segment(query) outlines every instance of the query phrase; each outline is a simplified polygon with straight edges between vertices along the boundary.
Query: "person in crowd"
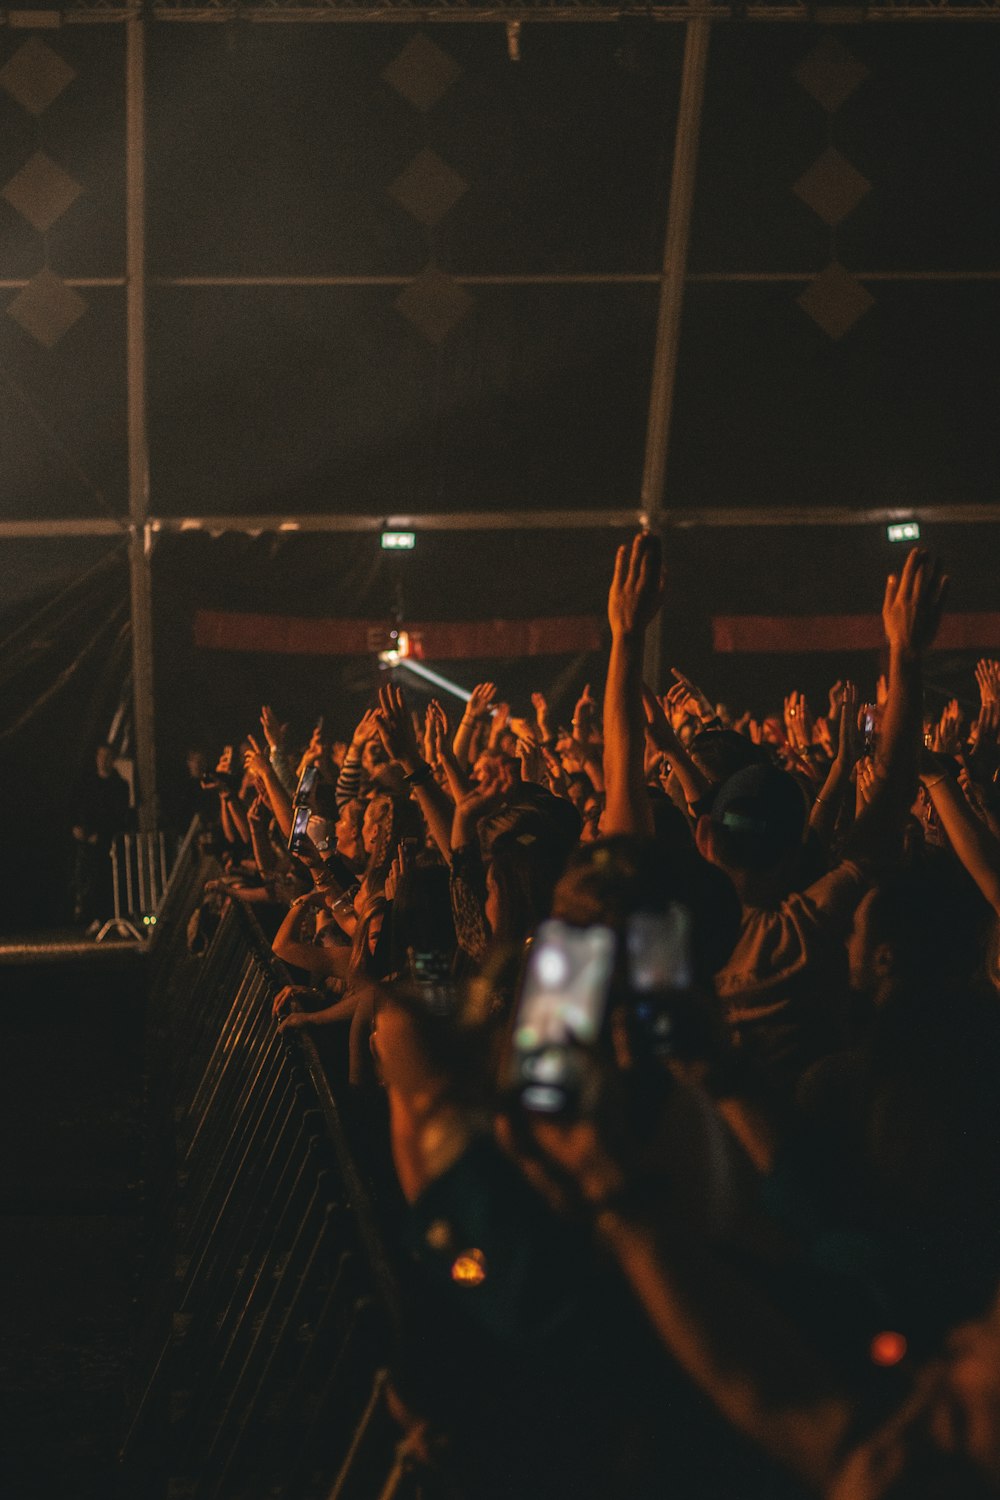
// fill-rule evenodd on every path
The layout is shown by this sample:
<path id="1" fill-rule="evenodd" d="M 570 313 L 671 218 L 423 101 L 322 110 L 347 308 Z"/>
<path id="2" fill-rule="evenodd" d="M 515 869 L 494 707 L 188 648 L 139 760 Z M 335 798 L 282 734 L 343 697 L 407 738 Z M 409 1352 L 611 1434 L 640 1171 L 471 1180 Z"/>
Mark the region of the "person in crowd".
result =
<path id="1" fill-rule="evenodd" d="M 794 689 L 779 712 L 730 712 L 674 667 L 666 693 L 643 679 L 645 645 L 666 591 L 659 539 L 645 531 L 617 551 L 607 599 L 611 646 L 603 694 L 585 686 L 563 728 L 541 691 L 520 716 L 489 680 L 475 686 L 453 730 L 438 700 L 416 713 L 391 674 L 337 753 L 320 725 L 301 754 L 269 706 L 247 745 L 241 782 L 227 746 L 212 776 L 234 897 L 277 910 L 274 954 L 288 974 L 271 1003 L 291 1047 L 318 1042 L 363 1159 L 379 1182 L 405 1297 L 405 1335 L 394 1377 L 396 1411 L 443 1434 L 448 1492 L 469 1497 L 805 1497 L 856 1500 L 1000 1496 L 1000 852 L 1000 662 L 977 664 L 978 712 L 966 723 L 957 699 L 928 719 L 923 670 L 944 610 L 948 581 L 936 560 L 917 548 L 887 581 L 882 607 L 887 669 L 866 705 L 856 684 L 838 680 L 820 717 Z M 293 830 L 301 806 L 311 810 L 304 839 Z"/>

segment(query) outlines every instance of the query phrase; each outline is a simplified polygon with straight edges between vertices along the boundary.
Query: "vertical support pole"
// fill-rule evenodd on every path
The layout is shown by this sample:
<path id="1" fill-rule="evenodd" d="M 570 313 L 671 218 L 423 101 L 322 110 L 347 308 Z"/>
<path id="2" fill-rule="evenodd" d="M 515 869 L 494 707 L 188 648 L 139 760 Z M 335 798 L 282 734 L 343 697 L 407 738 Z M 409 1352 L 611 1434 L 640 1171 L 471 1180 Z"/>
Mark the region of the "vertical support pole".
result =
<path id="1" fill-rule="evenodd" d="M 652 530 L 663 527 L 667 456 L 675 386 L 691 220 L 711 22 L 702 16 L 686 22 L 685 44 L 663 258 L 642 485 L 642 507 Z M 662 631 L 659 620 L 648 633 L 644 671 L 651 686 L 660 691 Z"/>
<path id="2" fill-rule="evenodd" d="M 149 483 L 146 384 L 145 133 L 145 22 L 137 15 L 126 21 L 125 89 L 126 93 L 126 328 L 127 421 L 130 529 L 129 552 L 132 642 L 133 705 L 140 830 L 153 828 L 157 822 L 152 633 L 151 533 L 148 522 Z"/>

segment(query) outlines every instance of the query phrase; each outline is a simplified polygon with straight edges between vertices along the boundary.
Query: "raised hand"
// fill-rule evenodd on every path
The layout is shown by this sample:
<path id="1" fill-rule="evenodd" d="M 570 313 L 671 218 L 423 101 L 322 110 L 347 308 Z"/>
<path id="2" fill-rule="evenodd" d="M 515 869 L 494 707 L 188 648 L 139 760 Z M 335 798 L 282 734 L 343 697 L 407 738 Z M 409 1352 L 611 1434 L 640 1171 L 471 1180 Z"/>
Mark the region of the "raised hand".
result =
<path id="1" fill-rule="evenodd" d="M 1000 703 L 1000 662 L 984 658 L 979 661 L 975 669 L 976 678 L 980 693 L 981 705 Z"/>
<path id="2" fill-rule="evenodd" d="M 376 730 L 387 753 L 391 758 L 400 761 L 409 771 L 420 765 L 420 755 L 412 722 L 401 689 L 393 683 L 382 684 L 379 690 L 379 707 L 374 716 Z"/>
<path id="3" fill-rule="evenodd" d="M 646 718 L 647 734 L 657 749 L 669 756 L 676 751 L 679 744 L 676 733 L 663 707 L 667 699 L 661 702 L 644 681 L 642 685 L 643 704 Z"/>
<path id="4" fill-rule="evenodd" d="M 838 748 L 835 763 L 846 776 L 850 774 L 859 757 L 861 748 L 858 726 L 859 704 L 859 693 L 857 685 L 849 681 L 844 684 L 840 715 Z"/>
<path id="5" fill-rule="evenodd" d="M 808 748 L 811 742 L 812 720 L 804 695 L 794 690 L 784 701 L 784 723 L 788 742 L 794 751 L 801 753 Z"/>
<path id="6" fill-rule="evenodd" d="M 465 711 L 466 715 L 473 719 L 482 719 L 488 715 L 496 696 L 496 684 L 492 682 L 485 682 L 477 685 L 473 688 Z"/>
<path id="7" fill-rule="evenodd" d="M 830 723 L 836 722 L 839 716 L 843 700 L 845 685 L 844 681 L 838 679 L 829 690 L 828 697 L 828 719 Z"/>
<path id="8" fill-rule="evenodd" d="M 582 743 L 586 743 L 593 735 L 595 714 L 597 705 L 591 692 L 590 684 L 587 682 L 575 706 L 573 714 L 572 725 L 575 738 Z"/>
<path id="9" fill-rule="evenodd" d="M 507 728 L 510 720 L 510 704 L 505 702 L 499 702 L 496 706 L 492 721 L 489 738 L 489 747 L 494 747 L 498 742 L 500 737 Z"/>
<path id="10" fill-rule="evenodd" d="M 230 744 L 225 746 L 216 766 L 216 772 L 219 774 L 228 775 L 231 771 L 234 752 L 234 746 Z"/>
<path id="11" fill-rule="evenodd" d="M 267 705 L 263 705 L 261 711 L 260 722 L 267 743 L 271 750 L 279 750 L 284 747 L 289 725 L 280 723 L 272 708 Z"/>
<path id="12" fill-rule="evenodd" d="M 608 601 L 608 616 L 613 636 L 628 638 L 644 632 L 661 608 L 665 585 L 660 538 L 650 532 L 638 532 L 631 544 L 618 547 Z"/>
<path id="13" fill-rule="evenodd" d="M 370 741 L 379 737 L 378 722 L 378 710 L 373 708 L 365 711 L 358 723 L 353 733 L 350 750 L 358 752 Z"/>
<path id="14" fill-rule="evenodd" d="M 933 559 L 924 549 L 914 548 L 909 554 L 899 575 L 892 574 L 888 576 L 882 608 L 882 616 L 886 637 L 892 650 L 904 656 L 919 656 L 932 645 L 939 624 L 949 580 L 941 571 L 940 563 Z"/>
<path id="15" fill-rule="evenodd" d="M 857 763 L 856 772 L 856 815 L 860 815 L 862 811 L 871 801 L 875 791 L 876 783 L 875 767 L 872 758 L 864 755 Z"/>
<path id="16" fill-rule="evenodd" d="M 537 725 L 541 742 L 550 741 L 553 737 L 550 720 L 549 706 L 544 695 L 538 691 L 531 694 L 532 705 L 535 711 Z"/>
<path id="17" fill-rule="evenodd" d="M 936 748 L 946 755 L 957 756 L 962 750 L 962 712 L 957 699 L 953 698 L 944 706 L 939 723 Z"/>
<path id="18" fill-rule="evenodd" d="M 692 714 L 704 724 L 716 717 L 715 709 L 708 697 L 699 687 L 676 668 L 672 666 L 671 673 L 676 680 L 677 702 L 683 702 L 686 712 Z"/>
<path id="19" fill-rule="evenodd" d="M 270 768 L 269 761 L 261 746 L 253 736 L 247 735 L 250 748 L 244 753 L 244 769 L 252 775 L 263 780 L 266 776 Z"/>
<path id="20" fill-rule="evenodd" d="M 268 823 L 272 816 L 270 805 L 261 791 L 259 790 L 248 810 L 247 816 L 251 824 L 258 827 L 262 827 Z"/>
<path id="21" fill-rule="evenodd" d="M 399 843 L 384 884 L 384 897 L 387 902 L 393 901 L 397 893 L 399 882 L 408 867 L 408 852 L 405 844 Z"/>
<path id="22" fill-rule="evenodd" d="M 519 735 L 515 752 L 520 765 L 522 780 L 534 783 L 541 783 L 543 776 L 543 764 L 537 740 L 533 733 L 528 732 L 523 735 Z"/>

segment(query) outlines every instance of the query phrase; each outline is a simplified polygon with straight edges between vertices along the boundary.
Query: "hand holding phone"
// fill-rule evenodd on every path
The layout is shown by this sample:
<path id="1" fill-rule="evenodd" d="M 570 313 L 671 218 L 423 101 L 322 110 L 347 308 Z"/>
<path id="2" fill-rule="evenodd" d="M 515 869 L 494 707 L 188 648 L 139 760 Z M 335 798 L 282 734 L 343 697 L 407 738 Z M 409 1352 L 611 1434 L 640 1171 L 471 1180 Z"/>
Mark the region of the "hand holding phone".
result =
<path id="1" fill-rule="evenodd" d="M 578 928 L 553 920 L 540 925 L 528 959 L 514 1023 L 511 1057 L 512 1082 L 525 1109 L 551 1114 L 572 1112 L 580 1106 L 585 1051 L 597 1042 L 606 1021 L 617 939 L 611 929 L 601 926 Z"/>

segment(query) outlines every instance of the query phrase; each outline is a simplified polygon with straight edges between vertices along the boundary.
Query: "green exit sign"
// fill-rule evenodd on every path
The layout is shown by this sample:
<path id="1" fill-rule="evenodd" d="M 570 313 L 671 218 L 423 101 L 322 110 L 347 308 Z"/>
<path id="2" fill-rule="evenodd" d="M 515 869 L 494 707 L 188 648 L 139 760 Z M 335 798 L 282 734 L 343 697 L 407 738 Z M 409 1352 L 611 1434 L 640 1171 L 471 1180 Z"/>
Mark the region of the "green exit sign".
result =
<path id="1" fill-rule="evenodd" d="M 381 536 L 381 547 L 385 550 L 412 550 L 415 546 L 415 533 L 410 531 L 382 531 Z"/>

